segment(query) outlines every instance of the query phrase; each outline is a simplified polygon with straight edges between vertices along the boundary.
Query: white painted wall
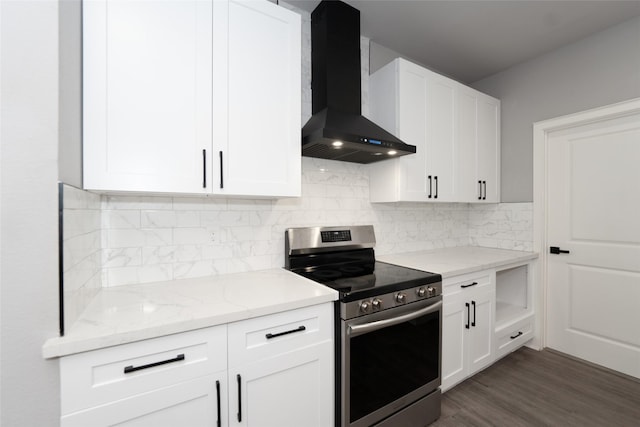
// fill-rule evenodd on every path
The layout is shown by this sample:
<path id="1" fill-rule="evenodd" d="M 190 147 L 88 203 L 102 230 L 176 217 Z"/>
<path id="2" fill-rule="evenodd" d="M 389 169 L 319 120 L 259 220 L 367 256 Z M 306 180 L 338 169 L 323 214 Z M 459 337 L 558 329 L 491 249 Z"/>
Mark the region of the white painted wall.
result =
<path id="1" fill-rule="evenodd" d="M 475 83 L 475 88 L 500 99 L 502 107 L 501 188 L 501 202 L 533 201 L 533 123 L 538 121 L 606 105 L 640 96 L 640 17 L 628 21 L 546 54 Z"/>
<path id="2" fill-rule="evenodd" d="M 53 1 L 4 1 L 0 1 L 0 57 L 1 157 L 0 225 L 1 233 L 1 300 L 1 361 L 0 370 L 1 410 L 0 425 L 5 426 L 53 426 L 58 424 L 59 410 L 59 384 L 56 361 L 44 361 L 41 355 L 41 347 L 45 340 L 58 334 L 57 245 L 57 189 L 58 107 L 58 3 Z"/>

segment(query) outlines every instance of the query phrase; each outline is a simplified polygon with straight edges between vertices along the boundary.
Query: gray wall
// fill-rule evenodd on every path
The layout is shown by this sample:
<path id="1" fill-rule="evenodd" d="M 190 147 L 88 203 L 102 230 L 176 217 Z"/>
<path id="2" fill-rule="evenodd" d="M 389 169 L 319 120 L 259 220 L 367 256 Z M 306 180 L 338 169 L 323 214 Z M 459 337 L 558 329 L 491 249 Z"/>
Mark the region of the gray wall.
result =
<path id="1" fill-rule="evenodd" d="M 533 149 L 532 126 L 535 122 L 610 104 L 640 96 L 640 18 L 636 18 L 484 79 L 473 84 L 475 88 L 502 100 L 501 201 L 506 202 L 533 201 Z"/>
<path id="2" fill-rule="evenodd" d="M 58 3 L 53 1 L 0 1 L 1 56 L 0 61 L 1 145 L 0 168 L 0 357 L 0 426 L 54 426 L 59 424 L 59 386 L 57 362 L 43 360 L 40 349 L 47 339 L 58 335 L 57 248 L 58 65 Z"/>

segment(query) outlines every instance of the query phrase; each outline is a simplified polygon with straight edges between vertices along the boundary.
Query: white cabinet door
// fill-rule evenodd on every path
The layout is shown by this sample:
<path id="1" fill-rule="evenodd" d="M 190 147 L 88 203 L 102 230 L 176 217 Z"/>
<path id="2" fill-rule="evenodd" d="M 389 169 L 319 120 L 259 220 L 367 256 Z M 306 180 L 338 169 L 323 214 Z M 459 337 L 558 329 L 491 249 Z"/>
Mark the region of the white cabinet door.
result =
<path id="1" fill-rule="evenodd" d="M 500 201 L 500 101 L 484 94 L 478 93 L 477 168 L 477 181 L 481 181 L 483 189 L 482 197 L 482 201 L 487 202 L 496 203 Z"/>
<path id="2" fill-rule="evenodd" d="M 66 415 L 61 417 L 61 427 L 84 427 L 88 426 L 97 427 L 114 425 L 132 427 L 173 427 L 183 425 L 193 427 L 206 427 L 218 425 L 227 425 L 226 371 L 216 375 L 209 375 L 155 391 L 137 395 L 100 406 Z"/>
<path id="3" fill-rule="evenodd" d="M 455 118 L 457 114 L 457 104 L 456 100 L 457 82 L 434 73 L 429 73 L 429 90 L 427 102 L 428 110 L 425 120 L 427 124 L 427 136 L 425 149 L 427 160 L 426 170 L 427 180 L 427 200 L 432 201 L 458 201 L 457 164 L 457 143 L 455 127 Z"/>
<path id="4" fill-rule="evenodd" d="M 216 16 L 228 16 L 227 44 L 217 40 L 215 58 L 225 57 L 227 61 L 218 61 L 214 69 L 214 163 L 216 167 L 213 191 L 222 194 L 265 196 L 299 196 L 301 191 L 301 18 L 298 14 L 263 0 L 232 0 L 214 4 L 215 29 L 223 25 Z M 223 33 L 216 29 L 215 34 Z"/>
<path id="5" fill-rule="evenodd" d="M 445 390 L 461 381 L 465 378 L 467 373 L 465 367 L 466 356 L 465 345 L 465 327 L 467 314 L 464 303 L 459 297 L 451 297 L 443 306 L 442 347 L 442 389 Z"/>
<path id="6" fill-rule="evenodd" d="M 458 150 L 457 157 L 458 191 L 459 201 L 499 203 L 500 191 L 499 157 L 500 153 L 500 101 L 466 86 L 459 85 L 457 97 L 458 108 L 457 121 L 457 132 Z"/>
<path id="7" fill-rule="evenodd" d="M 211 3 L 204 1 L 114 1 L 96 0 L 83 3 L 83 132 L 84 185 L 85 189 L 202 193 L 204 174 L 203 151 L 211 147 L 211 80 L 212 42 Z"/>
<path id="8" fill-rule="evenodd" d="M 445 279 L 443 286 L 443 313 L 442 366 L 442 390 L 445 391 L 493 362 L 495 358 L 494 345 L 495 278 L 494 271 L 486 271 L 462 276 Z"/>
<path id="9" fill-rule="evenodd" d="M 469 314 L 470 318 L 470 327 L 468 330 L 468 336 L 469 344 L 467 349 L 468 363 L 468 375 L 471 375 L 492 363 L 494 359 L 494 326 L 495 296 L 493 291 L 486 291 L 479 289 L 471 293 L 467 298 L 471 305 Z"/>
<path id="10" fill-rule="evenodd" d="M 333 387 L 335 379 L 333 372 L 333 346 L 331 342 L 326 342 L 239 367 L 229 372 L 230 426 L 269 427 L 322 427 L 333 425 L 334 417 Z"/>

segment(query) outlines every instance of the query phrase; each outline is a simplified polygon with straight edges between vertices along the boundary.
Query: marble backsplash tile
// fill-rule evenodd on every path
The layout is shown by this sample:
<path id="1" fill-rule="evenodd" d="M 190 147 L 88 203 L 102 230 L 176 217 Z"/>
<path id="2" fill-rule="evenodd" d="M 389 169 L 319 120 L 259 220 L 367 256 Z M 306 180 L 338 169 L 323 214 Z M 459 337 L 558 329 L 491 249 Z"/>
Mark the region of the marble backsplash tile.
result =
<path id="1" fill-rule="evenodd" d="M 529 202 L 519 203 L 485 204 L 478 205 L 474 204 L 469 205 L 469 245 L 480 246 L 516 250 L 533 251 L 533 203 Z"/>
<path id="2" fill-rule="evenodd" d="M 62 227 L 62 255 L 63 282 L 64 320 L 65 328 L 70 327 L 102 286 L 102 273 L 104 265 L 102 257 L 102 228 L 101 219 L 102 215 L 100 195 L 81 190 L 65 184 L 61 185 L 63 218 Z"/>
<path id="3" fill-rule="evenodd" d="M 325 225 L 374 224 L 378 239 L 376 250 L 379 254 L 463 245 L 468 243 L 467 207 L 463 204 L 444 204 L 433 206 L 405 203 L 371 205 L 369 198 L 368 168 L 364 165 L 309 158 L 303 158 L 302 198 L 271 200 L 220 198 L 202 198 L 118 196 L 104 195 L 102 201 L 103 251 L 103 287 L 282 267 L 284 263 L 284 232 L 286 228 Z"/>

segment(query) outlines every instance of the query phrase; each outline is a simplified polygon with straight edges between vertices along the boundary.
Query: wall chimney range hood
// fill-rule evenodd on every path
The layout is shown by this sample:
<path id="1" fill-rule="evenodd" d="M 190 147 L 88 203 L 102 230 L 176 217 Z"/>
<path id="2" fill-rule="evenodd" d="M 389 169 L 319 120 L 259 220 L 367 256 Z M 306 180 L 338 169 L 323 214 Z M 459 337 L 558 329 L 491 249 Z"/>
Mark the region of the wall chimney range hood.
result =
<path id="1" fill-rule="evenodd" d="M 311 14 L 312 70 L 312 116 L 302 129 L 302 154 L 305 156 L 359 163 L 370 163 L 409 154 L 416 153 L 416 147 L 405 143 L 361 115 L 360 11 L 340 1 L 331 1 L 323 0 Z"/>

